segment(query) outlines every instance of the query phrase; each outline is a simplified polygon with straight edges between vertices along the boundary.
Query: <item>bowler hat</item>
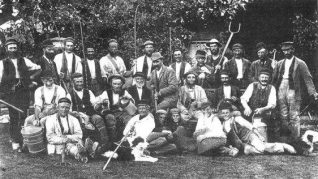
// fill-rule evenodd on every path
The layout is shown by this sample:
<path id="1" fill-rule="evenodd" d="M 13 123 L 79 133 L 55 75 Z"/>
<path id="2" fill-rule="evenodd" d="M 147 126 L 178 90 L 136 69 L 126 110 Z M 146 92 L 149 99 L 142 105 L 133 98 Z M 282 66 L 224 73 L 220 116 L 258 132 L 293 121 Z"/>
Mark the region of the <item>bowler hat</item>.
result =
<path id="1" fill-rule="evenodd" d="M 205 44 L 210 47 L 211 44 L 216 44 L 220 47 L 223 45 L 216 39 L 214 38 L 212 39 L 208 42 Z"/>
<path id="2" fill-rule="evenodd" d="M 136 77 L 144 77 L 142 78 L 146 79 L 146 75 L 142 72 L 137 72 L 133 75 L 134 79 Z"/>
<path id="3" fill-rule="evenodd" d="M 154 53 L 153 52 L 151 57 L 152 61 L 159 60 L 157 59 L 161 59 L 164 57 L 159 53 L 161 52 L 155 52 Z"/>
<path id="4" fill-rule="evenodd" d="M 125 78 L 122 76 L 118 74 L 115 74 L 111 75 L 108 79 L 108 83 L 111 84 L 113 78 L 114 79 L 120 79 L 124 85 L 125 81 Z"/>

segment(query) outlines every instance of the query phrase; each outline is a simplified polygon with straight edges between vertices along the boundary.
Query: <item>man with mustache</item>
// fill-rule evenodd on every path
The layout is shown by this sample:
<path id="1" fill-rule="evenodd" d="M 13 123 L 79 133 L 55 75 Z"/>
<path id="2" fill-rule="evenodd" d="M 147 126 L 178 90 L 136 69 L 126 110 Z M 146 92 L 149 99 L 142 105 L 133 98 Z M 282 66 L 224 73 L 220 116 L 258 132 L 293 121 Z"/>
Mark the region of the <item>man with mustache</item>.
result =
<path id="1" fill-rule="evenodd" d="M 10 135 L 12 143 L 12 150 L 20 152 L 21 150 L 21 146 L 23 139 L 20 131 L 25 119 L 30 102 L 30 88 L 34 88 L 36 82 L 32 82 L 35 78 L 41 71 L 41 66 L 37 65 L 28 59 L 23 57 L 20 53 L 18 49 L 18 41 L 14 38 L 8 38 L 5 43 L 6 49 L 6 53 L 7 57 L 0 62 L 0 93 L 2 93 L 1 99 L 21 109 L 25 113 L 21 114 L 12 108 L 9 108 L 10 126 Z M 35 71 L 32 75 L 30 71 Z"/>
<path id="2" fill-rule="evenodd" d="M 282 125 L 281 128 L 287 129 L 291 132 L 291 136 L 289 136 L 291 140 L 297 139 L 300 135 L 300 120 L 299 116 L 300 112 L 300 107 L 303 95 L 308 94 L 314 99 L 317 100 L 318 98 L 318 93 L 317 93 L 309 70 L 305 62 L 294 55 L 295 50 L 293 42 L 284 42 L 281 44 L 281 48 L 285 57 L 283 60 L 280 60 L 274 70 L 273 79 L 273 83 L 278 90 L 278 96 L 279 112 Z"/>
<path id="3" fill-rule="evenodd" d="M 143 100 L 148 101 L 149 106 L 150 105 L 152 101 L 151 99 L 152 97 L 152 91 L 148 88 L 146 86 L 146 76 L 141 72 L 136 72 L 133 76 L 135 81 L 135 85 L 132 86 L 127 90 L 128 92 L 132 97 L 137 104 L 139 102 L 137 101 Z"/>
<path id="4" fill-rule="evenodd" d="M 83 76 L 84 84 L 85 88 L 86 88 L 92 91 L 96 97 L 97 96 L 100 95 L 103 91 L 103 82 L 101 73 L 101 69 L 99 60 L 96 57 L 95 50 L 93 44 L 89 43 L 87 43 L 86 48 L 87 56 L 86 54 L 86 59 L 84 59 L 82 60 L 83 72 Z"/>
<path id="5" fill-rule="evenodd" d="M 191 65 L 187 62 L 183 61 L 183 56 L 182 49 L 175 49 L 173 53 L 173 55 L 175 60 L 176 61 L 169 66 L 173 69 L 174 69 L 176 76 L 177 81 L 178 81 L 180 86 L 182 86 L 184 83 L 183 79 L 184 81 L 183 75 L 189 71 L 190 71 L 191 67 Z"/>
<path id="6" fill-rule="evenodd" d="M 267 68 L 271 74 L 272 76 L 273 69 L 272 65 L 272 61 L 269 57 L 268 54 L 268 50 L 265 43 L 261 42 L 256 45 L 257 50 L 257 54 L 259 58 L 259 59 L 251 63 L 250 69 L 249 72 L 249 79 L 253 82 L 257 82 L 258 80 L 259 74 L 261 70 L 262 69 Z"/>
<path id="7" fill-rule="evenodd" d="M 150 80 L 151 75 L 152 63 L 151 57 L 154 51 L 154 42 L 152 41 L 145 41 L 143 45 L 145 55 L 142 56 L 136 59 L 135 63 L 132 69 L 133 69 L 134 75 L 136 72 L 140 72 L 144 73 L 147 78 L 147 80 Z"/>
<path id="8" fill-rule="evenodd" d="M 259 80 L 258 82 L 254 82 L 249 85 L 244 93 L 241 97 L 241 104 L 243 105 L 244 109 L 244 114 L 249 122 L 252 122 L 252 118 L 253 114 L 262 116 L 265 120 L 270 114 L 269 112 L 276 107 L 276 90 L 274 86 L 269 84 L 270 72 L 266 69 L 264 69 L 260 71 Z"/>
<path id="9" fill-rule="evenodd" d="M 43 41 L 42 46 L 43 50 L 43 54 L 36 63 L 41 66 L 42 71 L 46 71 L 47 70 L 51 71 L 51 72 L 53 76 L 54 84 L 60 85 L 60 80 L 55 61 L 54 63 L 55 51 L 54 46 L 51 40 L 48 39 Z"/>

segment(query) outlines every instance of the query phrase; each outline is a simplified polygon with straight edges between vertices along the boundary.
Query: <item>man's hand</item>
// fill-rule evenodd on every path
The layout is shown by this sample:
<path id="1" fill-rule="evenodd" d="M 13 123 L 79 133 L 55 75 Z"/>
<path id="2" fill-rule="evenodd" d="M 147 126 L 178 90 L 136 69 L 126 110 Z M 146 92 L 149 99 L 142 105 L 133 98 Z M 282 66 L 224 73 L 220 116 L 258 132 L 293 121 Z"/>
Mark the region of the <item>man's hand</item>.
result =
<path id="1" fill-rule="evenodd" d="M 314 96 L 314 100 L 318 100 L 318 93 L 317 92 L 312 96 Z"/>
<path id="2" fill-rule="evenodd" d="M 40 126 L 40 120 L 39 119 L 35 119 L 33 122 L 33 125 L 36 126 Z"/>
<path id="3" fill-rule="evenodd" d="M 235 96 L 231 96 L 231 98 L 233 101 L 234 102 L 235 102 L 239 99 Z"/>
<path id="4" fill-rule="evenodd" d="M 206 76 L 205 73 L 200 73 L 198 77 L 200 79 L 205 79 Z"/>
<path id="5" fill-rule="evenodd" d="M 221 65 L 216 65 L 215 68 L 216 71 L 221 69 Z"/>
<path id="6" fill-rule="evenodd" d="M 246 108 L 244 111 L 244 113 L 246 116 L 250 116 L 252 112 L 251 108 L 247 107 L 249 108 Z"/>
<path id="7" fill-rule="evenodd" d="M 155 92 L 154 95 L 155 100 L 158 100 L 159 94 L 159 92 Z"/>
<path id="8" fill-rule="evenodd" d="M 254 114 L 262 114 L 264 112 L 264 108 L 258 108 L 257 109 L 256 108 L 254 112 L 256 113 Z"/>

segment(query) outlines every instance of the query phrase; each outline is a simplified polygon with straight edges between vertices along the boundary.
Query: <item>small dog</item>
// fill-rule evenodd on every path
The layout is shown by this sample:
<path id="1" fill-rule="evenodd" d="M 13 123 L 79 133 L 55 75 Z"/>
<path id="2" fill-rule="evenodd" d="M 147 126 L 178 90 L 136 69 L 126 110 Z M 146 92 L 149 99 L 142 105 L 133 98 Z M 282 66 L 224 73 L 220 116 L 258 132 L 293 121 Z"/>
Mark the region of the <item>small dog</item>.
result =
<path id="1" fill-rule="evenodd" d="M 140 161 L 155 162 L 159 159 L 150 156 L 147 153 L 145 149 L 147 148 L 148 144 L 149 143 L 145 142 L 143 138 L 139 137 L 136 137 L 132 142 L 132 143 L 131 147 L 128 141 L 124 141 L 117 151 L 117 153 L 115 153 L 112 151 L 107 151 L 102 155 L 108 158 L 110 158 L 113 154 L 113 158 L 114 158 L 121 161 Z"/>
<path id="2" fill-rule="evenodd" d="M 313 144 L 316 142 L 318 142 L 318 132 L 310 130 L 307 130 L 302 137 L 299 138 L 293 142 L 290 143 L 295 149 L 299 155 L 311 156 L 315 155 L 313 153 L 313 148 L 314 150 Z"/>

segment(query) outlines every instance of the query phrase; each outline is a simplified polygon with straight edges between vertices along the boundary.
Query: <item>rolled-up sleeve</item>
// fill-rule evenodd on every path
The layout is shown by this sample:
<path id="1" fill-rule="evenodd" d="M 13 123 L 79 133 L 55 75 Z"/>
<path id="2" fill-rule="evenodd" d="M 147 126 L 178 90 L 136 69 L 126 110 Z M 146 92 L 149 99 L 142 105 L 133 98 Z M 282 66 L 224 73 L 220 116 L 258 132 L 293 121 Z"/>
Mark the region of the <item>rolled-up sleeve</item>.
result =
<path id="1" fill-rule="evenodd" d="M 271 89 L 268 100 L 268 102 L 267 106 L 271 108 L 272 109 L 274 109 L 276 106 L 276 100 L 277 102 L 276 94 L 276 90 L 274 86 L 272 86 Z"/>
<path id="2" fill-rule="evenodd" d="M 30 60 L 26 58 L 24 58 L 25 62 L 26 65 L 29 71 L 36 70 L 37 70 L 41 69 L 40 65 L 38 65 L 34 63 Z"/>

